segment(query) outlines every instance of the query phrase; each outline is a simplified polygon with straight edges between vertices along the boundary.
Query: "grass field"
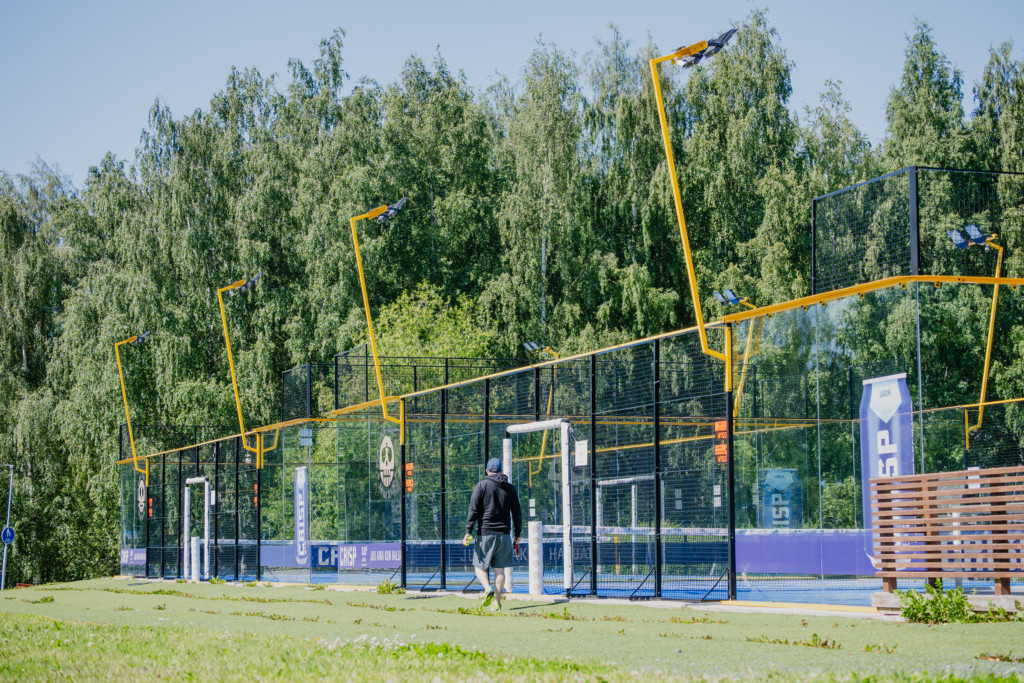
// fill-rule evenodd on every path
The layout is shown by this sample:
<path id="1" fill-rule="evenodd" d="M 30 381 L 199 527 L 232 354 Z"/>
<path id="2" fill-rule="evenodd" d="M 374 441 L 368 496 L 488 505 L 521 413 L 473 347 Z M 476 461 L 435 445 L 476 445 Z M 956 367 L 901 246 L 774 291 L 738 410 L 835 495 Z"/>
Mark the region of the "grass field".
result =
<path id="1" fill-rule="evenodd" d="M 802 680 L 810 678 L 932 680 L 1016 678 L 1024 674 L 1024 623 L 963 624 L 930 626 L 853 618 L 726 613 L 679 606 L 669 609 L 598 602 L 559 604 L 507 600 L 502 616 L 476 614 L 476 602 L 455 596 L 397 595 L 258 585 L 201 585 L 107 579 L 0 592 L 0 679 L 226 679 L 457 680 L 558 679 L 719 678 Z M 982 655 L 1020 659 L 1016 662 L 991 661 Z"/>

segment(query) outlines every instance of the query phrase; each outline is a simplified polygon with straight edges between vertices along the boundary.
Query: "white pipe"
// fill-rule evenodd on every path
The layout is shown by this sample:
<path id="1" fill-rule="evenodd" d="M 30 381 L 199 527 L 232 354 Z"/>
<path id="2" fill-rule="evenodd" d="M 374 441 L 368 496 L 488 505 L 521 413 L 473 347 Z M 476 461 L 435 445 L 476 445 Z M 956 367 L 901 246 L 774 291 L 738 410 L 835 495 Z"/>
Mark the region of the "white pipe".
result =
<path id="1" fill-rule="evenodd" d="M 564 587 L 567 595 L 571 591 L 573 579 L 572 533 L 571 498 L 570 475 L 569 430 L 570 426 L 566 420 L 558 420 L 561 427 L 562 500 L 563 542 L 563 561 Z"/>
<path id="2" fill-rule="evenodd" d="M 200 539 L 197 535 L 190 538 L 191 544 L 191 553 L 192 551 L 190 574 L 191 581 L 195 582 L 199 582 L 199 557 Z"/>
<path id="3" fill-rule="evenodd" d="M 529 521 L 528 526 L 528 589 L 530 595 L 543 595 L 543 524 L 538 521 Z"/>
<path id="4" fill-rule="evenodd" d="M 183 512 L 182 517 L 183 523 L 182 536 L 183 558 L 183 565 L 181 569 L 181 574 L 182 578 L 187 579 L 189 575 L 190 561 L 190 552 L 191 542 L 189 518 L 190 518 L 190 487 L 186 484 L 184 489 Z"/>
<path id="5" fill-rule="evenodd" d="M 550 429 L 558 429 L 564 425 L 568 425 L 568 421 L 563 418 L 559 418 L 545 421 L 509 425 L 505 432 L 509 434 L 521 434 L 528 433 Z"/>
<path id="6" fill-rule="evenodd" d="M 199 549 L 197 536 L 195 548 L 192 547 L 188 526 L 190 510 L 190 486 L 201 483 L 204 487 L 203 496 L 203 578 L 207 581 L 210 577 L 209 557 L 210 553 L 210 500 L 209 479 L 205 476 L 186 478 L 185 497 L 185 536 L 187 543 L 185 547 L 185 568 L 183 574 L 190 571 L 193 575 L 193 580 L 198 582 Z M 195 567 L 194 571 L 191 571 L 190 559 L 190 548 L 192 555 L 192 563 Z"/>

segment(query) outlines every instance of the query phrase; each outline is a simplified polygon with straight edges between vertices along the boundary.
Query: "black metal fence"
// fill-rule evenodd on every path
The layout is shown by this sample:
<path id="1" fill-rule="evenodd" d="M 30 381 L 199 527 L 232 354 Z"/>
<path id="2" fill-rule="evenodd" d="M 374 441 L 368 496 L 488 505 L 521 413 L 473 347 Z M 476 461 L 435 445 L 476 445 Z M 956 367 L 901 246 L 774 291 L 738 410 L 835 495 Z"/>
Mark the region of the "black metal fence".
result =
<path id="1" fill-rule="evenodd" d="M 1000 244 L 1015 249 L 1022 247 L 1021 228 L 1024 223 L 1024 174 L 922 167 L 910 167 L 816 198 L 812 201 L 812 295 L 892 276 L 931 274 L 994 275 L 997 254 L 989 249 L 951 250 L 947 231 L 975 224 L 984 235 L 1000 233 Z"/>

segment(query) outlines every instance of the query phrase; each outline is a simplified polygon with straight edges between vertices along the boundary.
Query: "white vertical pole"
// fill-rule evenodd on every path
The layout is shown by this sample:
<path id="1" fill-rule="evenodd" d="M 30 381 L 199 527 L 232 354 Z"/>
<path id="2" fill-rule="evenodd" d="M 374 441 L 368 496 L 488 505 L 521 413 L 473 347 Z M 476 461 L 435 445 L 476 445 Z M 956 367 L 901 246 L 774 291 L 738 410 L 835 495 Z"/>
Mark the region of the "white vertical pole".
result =
<path id="1" fill-rule="evenodd" d="M 204 580 L 209 580 L 210 576 L 210 497 L 209 480 L 204 480 L 204 547 L 203 576 Z"/>
<path id="2" fill-rule="evenodd" d="M 191 539 L 191 560 L 190 577 L 191 581 L 196 582 L 200 581 L 199 568 L 200 564 L 199 560 L 200 548 L 200 536 L 193 536 Z"/>
<path id="3" fill-rule="evenodd" d="M 191 541 L 189 520 L 190 512 L 190 487 L 186 484 L 184 488 L 182 523 L 183 566 L 181 572 L 182 578 L 188 579 L 190 570 L 190 551 Z"/>
<path id="4" fill-rule="evenodd" d="M 569 436 L 569 426 L 566 422 L 561 425 L 562 503 L 563 538 L 563 559 L 564 587 L 567 595 L 571 591 L 573 580 L 572 533 L 570 471 Z"/>
<path id="5" fill-rule="evenodd" d="M 528 588 L 530 595 L 543 595 L 543 528 L 540 521 L 528 521 Z"/>
<path id="6" fill-rule="evenodd" d="M 512 440 L 508 438 L 504 438 L 502 443 L 503 465 L 503 471 L 509 479 L 514 484 L 511 468 L 512 444 Z M 509 593 L 513 592 L 513 567 L 508 567 L 504 569 L 505 579 L 505 591 Z"/>
<path id="7" fill-rule="evenodd" d="M 638 525 L 637 502 L 637 486 L 634 482 L 631 486 L 631 542 L 632 574 L 636 575 L 637 571 L 636 566 L 636 536 L 635 532 Z"/>

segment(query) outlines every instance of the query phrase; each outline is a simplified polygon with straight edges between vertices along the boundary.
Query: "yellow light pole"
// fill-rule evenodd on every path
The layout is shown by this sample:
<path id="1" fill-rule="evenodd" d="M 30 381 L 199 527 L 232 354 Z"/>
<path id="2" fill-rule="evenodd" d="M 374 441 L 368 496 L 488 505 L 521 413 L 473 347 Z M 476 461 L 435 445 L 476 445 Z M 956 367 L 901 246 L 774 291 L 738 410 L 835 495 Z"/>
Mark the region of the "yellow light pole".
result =
<path id="1" fill-rule="evenodd" d="M 217 290 L 217 294 L 222 321 L 231 378 L 240 432 L 239 433 L 243 447 L 247 450 L 257 454 L 257 468 L 262 468 L 262 462 L 260 445 L 262 441 L 261 434 L 257 434 L 257 444 L 256 448 L 248 446 L 237 384 L 223 298 L 223 293 L 228 292 L 232 296 L 245 291 L 252 287 L 263 273 L 259 273 L 251 279 L 242 279 Z"/>
<path id="2" fill-rule="evenodd" d="M 731 371 L 731 360 L 728 354 L 711 349 L 708 343 L 692 257 L 675 166 L 668 126 L 658 72 L 658 65 L 666 61 L 679 62 L 686 68 L 693 66 L 702 59 L 716 54 L 735 33 L 735 29 L 731 29 L 713 40 L 702 41 L 686 47 L 681 47 L 667 55 L 649 60 L 656 100 L 680 233 L 683 246 L 689 283 L 696 316 L 702 351 L 707 354 L 726 362 L 728 375 Z M 731 378 L 727 377 L 727 382 L 731 383 Z"/>
<path id="3" fill-rule="evenodd" d="M 992 348 L 999 290 L 999 284 L 995 283 L 989 321 L 988 334 L 979 403 L 978 421 L 974 426 L 969 426 L 968 410 L 965 408 L 965 446 L 968 451 L 970 447 L 969 434 L 982 426 Z M 947 234 L 957 249 L 964 250 L 972 246 L 983 246 L 987 252 L 991 248 L 996 249 L 998 253 L 995 277 L 1000 278 L 1004 249 L 994 241 L 999 234 L 984 235 L 975 223 L 965 227 L 966 237 L 957 229 L 949 230 Z"/>
<path id="4" fill-rule="evenodd" d="M 392 417 L 388 414 L 387 405 L 375 338 L 364 273 L 360 254 L 356 224 L 360 219 L 375 219 L 379 223 L 383 223 L 388 220 L 395 217 L 409 199 L 404 197 L 397 202 L 389 206 L 383 205 L 350 219 L 351 228 L 356 259 L 368 329 L 368 335 L 371 347 L 379 393 L 379 398 L 384 420 L 399 424 L 403 424 L 401 419 Z"/>
<path id="5" fill-rule="evenodd" d="M 144 462 L 146 467 L 140 468 L 134 442 L 133 430 L 131 421 L 129 408 L 126 395 L 126 390 L 120 358 L 119 347 L 126 344 L 138 344 L 147 340 L 150 333 L 151 332 L 147 331 L 140 335 L 136 335 L 115 344 L 115 355 L 118 368 L 121 390 L 129 433 L 132 456 L 135 471 L 144 474 L 147 488 L 149 484 L 149 462 L 147 458 Z"/>

